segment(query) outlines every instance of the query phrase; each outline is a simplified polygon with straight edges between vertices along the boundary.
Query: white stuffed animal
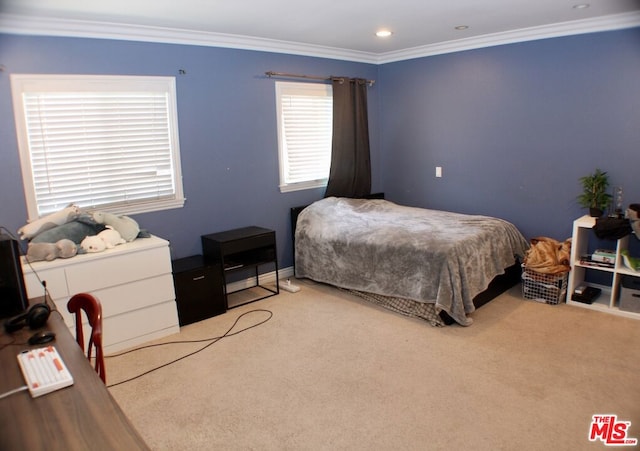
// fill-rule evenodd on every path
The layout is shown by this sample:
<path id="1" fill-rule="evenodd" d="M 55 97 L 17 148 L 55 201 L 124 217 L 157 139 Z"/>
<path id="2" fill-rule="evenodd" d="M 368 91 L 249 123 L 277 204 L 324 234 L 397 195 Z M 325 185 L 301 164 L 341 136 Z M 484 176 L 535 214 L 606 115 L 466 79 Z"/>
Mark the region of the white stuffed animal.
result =
<path id="1" fill-rule="evenodd" d="M 104 243 L 107 249 L 110 249 L 120 244 L 127 243 L 122 237 L 118 231 L 111 226 L 106 226 L 108 227 L 97 235 Z"/>
<path id="2" fill-rule="evenodd" d="M 77 206 L 72 204 L 60 211 L 35 220 L 17 230 L 20 238 L 29 240 L 40 233 L 58 226 L 71 222 L 78 218 L 81 212 L 80 208 Z"/>
<path id="3" fill-rule="evenodd" d="M 81 248 L 87 253 L 92 253 L 104 251 L 106 249 L 110 249 L 120 244 L 127 243 L 116 230 L 109 226 L 97 235 L 95 235 L 85 237 L 81 243 Z"/>
<path id="4" fill-rule="evenodd" d="M 92 214 L 93 218 L 97 223 L 106 225 L 111 227 L 120 233 L 121 237 L 127 242 L 130 242 L 136 239 L 140 231 L 138 223 L 133 219 L 127 216 L 120 216 L 110 213 L 97 211 Z"/>
<path id="5" fill-rule="evenodd" d="M 83 250 L 87 253 L 92 253 L 101 252 L 105 250 L 106 246 L 104 241 L 96 235 L 92 235 L 84 238 L 80 245 Z"/>

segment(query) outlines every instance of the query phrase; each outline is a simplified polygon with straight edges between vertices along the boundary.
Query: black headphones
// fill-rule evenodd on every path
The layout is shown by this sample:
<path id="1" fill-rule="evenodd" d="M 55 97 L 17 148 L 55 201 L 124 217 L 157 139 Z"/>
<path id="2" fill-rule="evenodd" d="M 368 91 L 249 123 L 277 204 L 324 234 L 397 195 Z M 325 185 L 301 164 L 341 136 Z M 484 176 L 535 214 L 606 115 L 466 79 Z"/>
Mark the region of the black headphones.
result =
<path id="1" fill-rule="evenodd" d="M 30 307 L 28 311 L 6 321 L 4 324 L 6 331 L 10 333 L 14 332 L 26 326 L 27 326 L 31 329 L 37 329 L 43 327 L 47 321 L 51 311 L 50 307 L 45 303 L 38 303 Z"/>

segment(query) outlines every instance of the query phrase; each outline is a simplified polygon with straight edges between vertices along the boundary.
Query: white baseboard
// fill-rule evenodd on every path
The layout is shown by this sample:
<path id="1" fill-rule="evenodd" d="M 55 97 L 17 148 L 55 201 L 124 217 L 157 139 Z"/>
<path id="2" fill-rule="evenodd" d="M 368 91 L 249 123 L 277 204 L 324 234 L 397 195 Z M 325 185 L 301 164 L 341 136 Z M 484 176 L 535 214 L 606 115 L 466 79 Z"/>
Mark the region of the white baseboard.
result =
<path id="1" fill-rule="evenodd" d="M 254 276 L 249 278 L 227 284 L 227 293 L 231 293 L 255 286 L 255 280 Z M 271 271 L 259 275 L 259 281 L 261 285 L 276 285 L 276 271 Z M 281 268 L 278 272 L 279 281 L 285 280 L 294 276 L 294 271 L 293 267 L 289 267 L 285 268 Z"/>

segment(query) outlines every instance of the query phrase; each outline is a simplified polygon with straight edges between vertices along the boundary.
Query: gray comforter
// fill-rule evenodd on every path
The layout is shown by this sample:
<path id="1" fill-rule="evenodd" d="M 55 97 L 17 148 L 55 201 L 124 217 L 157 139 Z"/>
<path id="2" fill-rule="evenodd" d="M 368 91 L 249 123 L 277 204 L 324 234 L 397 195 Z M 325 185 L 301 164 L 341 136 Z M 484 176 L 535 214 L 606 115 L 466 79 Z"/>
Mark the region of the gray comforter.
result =
<path id="1" fill-rule="evenodd" d="M 432 303 L 446 312 L 461 325 L 470 325 L 473 319 L 466 315 L 476 310 L 472 300 L 477 294 L 485 290 L 494 277 L 504 273 L 504 269 L 514 264 L 516 256 L 522 257 L 528 247 L 527 241 L 512 223 L 496 218 L 401 206 L 385 200 L 348 199 L 331 197 L 316 202 L 304 209 L 298 217 L 295 235 L 295 272 L 297 277 L 306 278 L 344 288 Z"/>

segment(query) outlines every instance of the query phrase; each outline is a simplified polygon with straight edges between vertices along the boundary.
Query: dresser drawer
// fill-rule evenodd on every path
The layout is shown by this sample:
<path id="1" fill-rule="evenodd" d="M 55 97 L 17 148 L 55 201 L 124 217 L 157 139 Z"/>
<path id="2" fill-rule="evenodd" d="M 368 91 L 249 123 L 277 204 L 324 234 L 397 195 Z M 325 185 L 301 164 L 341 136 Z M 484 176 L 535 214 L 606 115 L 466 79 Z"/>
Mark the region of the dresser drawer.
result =
<path id="1" fill-rule="evenodd" d="M 23 269 L 27 295 L 31 299 L 43 296 L 44 294 L 44 288 L 41 281 L 45 281 L 48 293 L 52 299 L 59 299 L 69 296 L 65 276 L 64 268 L 57 268 L 55 269 L 42 269 L 38 271 L 37 276 L 31 271 L 26 271 Z"/>
<path id="2" fill-rule="evenodd" d="M 168 302 L 151 306 L 125 314 L 113 316 L 103 320 L 103 345 L 108 351 L 117 349 L 121 349 L 132 346 L 163 336 L 179 332 L 175 302 L 172 300 Z"/>
<path id="3" fill-rule="evenodd" d="M 125 285 L 121 285 L 97 290 L 92 290 L 92 294 L 99 298 L 102 304 L 103 313 L 103 317 L 107 318 L 146 308 L 156 304 L 164 303 L 175 299 L 173 281 L 170 274 L 135 281 Z"/>
<path id="4" fill-rule="evenodd" d="M 171 268 L 168 248 L 156 248 L 139 252 L 131 253 L 92 261 L 88 261 L 81 264 L 71 265 L 65 269 L 69 292 L 74 293 L 99 290 L 101 288 L 126 284 L 138 280 L 153 277 L 159 274 L 171 274 Z"/>

